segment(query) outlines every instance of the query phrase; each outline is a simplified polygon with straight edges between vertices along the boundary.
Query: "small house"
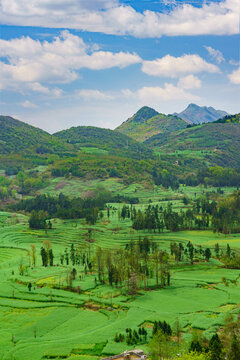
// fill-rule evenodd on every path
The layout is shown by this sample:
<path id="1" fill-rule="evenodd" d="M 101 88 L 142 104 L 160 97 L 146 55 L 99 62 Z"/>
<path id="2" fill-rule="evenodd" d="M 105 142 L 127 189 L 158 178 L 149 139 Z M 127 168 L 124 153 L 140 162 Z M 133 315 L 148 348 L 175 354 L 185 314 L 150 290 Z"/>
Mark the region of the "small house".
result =
<path id="1" fill-rule="evenodd" d="M 109 357 L 101 359 L 102 360 L 146 360 L 147 358 L 147 357 L 143 351 L 139 349 L 135 349 L 133 350 L 127 350 L 122 353 L 118 355 L 116 355 Z"/>

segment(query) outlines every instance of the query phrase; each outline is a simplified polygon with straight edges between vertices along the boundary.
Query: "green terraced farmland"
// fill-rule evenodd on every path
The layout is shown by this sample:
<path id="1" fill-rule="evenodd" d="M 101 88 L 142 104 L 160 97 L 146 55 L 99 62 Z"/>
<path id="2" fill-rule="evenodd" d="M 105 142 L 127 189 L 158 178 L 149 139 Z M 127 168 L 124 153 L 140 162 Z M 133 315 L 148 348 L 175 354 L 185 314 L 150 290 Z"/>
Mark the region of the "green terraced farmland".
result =
<path id="1" fill-rule="evenodd" d="M 66 290 L 67 278 L 73 265 L 61 265 L 60 258 L 66 247 L 70 248 L 70 244 L 86 246 L 93 254 L 98 245 L 105 249 L 124 248 L 131 240 L 138 241 L 139 237 L 147 236 L 156 242 L 162 250 L 168 251 L 172 242 L 180 242 L 185 246 L 190 241 L 196 246 L 209 247 L 213 250 L 217 241 L 221 249 L 225 249 L 228 243 L 237 253 L 240 248 L 240 234 L 224 235 L 215 234 L 211 231 L 152 232 L 132 230 L 130 219 L 120 220 L 118 214 L 121 204 L 112 204 L 109 220 L 105 209 L 103 218 L 94 225 L 88 225 L 85 220 L 68 220 L 52 219 L 53 230 L 31 230 L 28 226 L 27 217 L 21 215 L 18 221 L 14 221 L 11 213 L 0 213 L 1 234 L 0 241 L 0 359 L 9 360 L 13 354 L 13 342 L 14 344 L 14 360 L 40 360 L 62 358 L 70 360 L 75 359 L 97 360 L 102 356 L 118 353 L 126 349 L 126 343 L 116 343 L 113 338 L 117 332 L 124 332 L 130 323 L 132 328 L 147 325 L 147 342 L 151 339 L 152 323 L 156 320 L 164 320 L 173 325 L 177 317 L 183 329 L 183 345 L 191 338 L 191 329 L 200 329 L 208 338 L 223 324 L 226 314 L 231 313 L 235 316 L 239 311 L 240 279 L 240 270 L 224 269 L 221 262 L 212 257 L 209 262 L 201 261 L 191 266 L 186 258 L 182 263 L 173 265 L 171 272 L 171 285 L 163 289 L 154 289 L 154 280 L 149 278 L 149 286 L 153 288 L 149 291 L 144 290 L 144 281 L 139 279 L 142 290 L 132 297 L 128 295 L 125 288 L 113 287 L 97 282 L 95 272 L 86 274 L 82 265 L 76 265 L 77 276 L 73 283 L 74 287 L 79 288 L 79 293 Z M 54 267 L 41 267 L 40 249 L 44 240 L 51 241 L 54 254 Z M 170 191 L 160 195 L 160 188 L 154 192 L 155 200 L 163 205 L 165 196 L 175 196 Z M 31 244 L 35 244 L 37 251 L 36 267 L 33 267 L 30 253 Z M 172 202 L 176 209 L 184 207 L 180 199 Z M 190 187 L 175 193 L 176 198 L 182 195 L 183 190 L 188 190 L 188 196 L 192 196 Z M 143 198 L 136 208 L 143 208 L 148 203 Z M 90 228 L 92 243 L 85 242 Z M 21 263 L 24 269 L 23 274 L 19 275 Z M 32 290 L 28 290 L 28 282 L 32 282 Z M 141 347 L 147 351 L 147 345 L 142 343 Z"/>

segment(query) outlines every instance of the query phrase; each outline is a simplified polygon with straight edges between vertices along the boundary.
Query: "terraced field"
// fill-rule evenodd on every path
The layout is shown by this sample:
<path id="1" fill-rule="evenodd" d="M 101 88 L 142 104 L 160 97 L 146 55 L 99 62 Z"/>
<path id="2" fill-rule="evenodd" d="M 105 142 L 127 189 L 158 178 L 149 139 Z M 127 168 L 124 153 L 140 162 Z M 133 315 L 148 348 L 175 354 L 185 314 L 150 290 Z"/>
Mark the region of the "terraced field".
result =
<path id="1" fill-rule="evenodd" d="M 161 290 L 141 291 L 133 297 L 128 295 L 124 289 L 102 285 L 96 282 L 94 273 L 86 275 L 82 265 L 76 265 L 77 275 L 73 285 L 80 290 L 75 292 L 66 290 L 68 276 L 73 266 L 61 265 L 60 258 L 67 246 L 68 250 L 73 242 L 75 245 L 84 244 L 92 254 L 95 247 L 99 245 L 104 248 L 115 248 L 124 247 L 131 239 L 136 240 L 147 235 L 150 239 L 154 239 L 163 250 L 169 250 L 171 242 L 182 242 L 185 246 L 189 240 L 197 246 L 214 248 L 217 242 L 225 250 L 228 243 L 236 252 L 240 251 L 240 234 L 226 235 L 215 234 L 210 231 L 186 231 L 172 233 L 168 232 L 158 233 L 132 230 L 130 220 L 120 220 L 118 212 L 120 204 L 109 204 L 111 208 L 109 220 L 105 210 L 103 219 L 93 226 L 88 225 L 84 220 L 66 220 L 52 219 L 53 230 L 29 230 L 27 216 L 0 213 L 0 359 L 9 360 L 14 355 L 14 360 L 43 360 L 60 358 L 70 360 L 96 360 L 103 355 L 116 354 L 126 349 L 126 343 L 115 343 L 114 338 L 116 332 L 124 332 L 127 327 L 136 328 L 145 324 L 150 341 L 153 320 L 165 320 L 172 325 L 178 317 L 183 330 L 183 339 L 182 348 L 186 347 L 191 336 L 191 328 L 199 329 L 208 338 L 223 324 L 226 314 L 231 313 L 235 316 L 239 313 L 240 277 L 240 270 L 224 269 L 219 261 L 213 257 L 208 263 L 200 262 L 191 266 L 187 260 L 171 269 L 171 286 Z M 190 199 L 206 190 L 200 187 L 194 188 L 183 187 L 177 192 L 168 191 L 155 187 L 154 192 L 139 185 L 122 188 L 122 193 L 140 196 L 140 202 L 135 208 L 142 208 L 147 205 L 151 195 L 151 201 L 165 207 L 168 199 L 173 199 L 173 208 L 179 210 L 185 207 L 182 200 L 185 193 Z M 52 244 L 55 266 L 46 268 L 41 266 L 40 249 L 44 240 L 49 240 Z M 37 260 L 36 267 L 32 267 L 32 260 L 30 254 L 31 244 L 35 244 L 37 251 Z M 123 186 L 112 179 L 112 186 Z M 86 241 L 89 235 L 91 229 L 91 242 Z M 28 290 L 29 281 L 32 285 L 32 290 Z M 226 195 L 232 189 L 224 189 Z M 140 347 L 148 351 L 146 345 Z M 80 183 L 82 189 L 87 185 Z M 149 286 L 154 283 L 150 278 Z M 93 181 L 92 186 L 97 186 Z M 23 274 L 19 275 L 22 268 Z"/>
<path id="2" fill-rule="evenodd" d="M 191 198 L 199 197 L 207 192 L 216 192 L 216 188 L 209 186 L 206 189 L 203 185 L 193 187 L 181 185 L 177 191 L 170 188 L 169 189 L 165 189 L 160 186 L 157 186 L 150 183 L 142 183 L 144 184 L 135 183 L 128 185 L 123 184 L 119 178 L 109 178 L 105 180 L 89 180 L 87 181 L 80 178 L 71 178 L 67 179 L 62 177 L 52 179 L 50 184 L 45 188 L 38 191 L 42 194 L 48 194 L 53 196 L 58 195 L 61 193 L 71 197 L 76 196 L 80 196 L 89 191 L 96 190 L 97 187 L 102 187 L 116 194 L 134 197 L 138 197 L 141 203 L 146 204 L 150 198 L 153 203 L 165 200 L 166 201 L 174 199 L 181 200 L 185 195 Z M 230 194 L 237 188 L 233 187 L 222 187 L 225 196 Z"/>

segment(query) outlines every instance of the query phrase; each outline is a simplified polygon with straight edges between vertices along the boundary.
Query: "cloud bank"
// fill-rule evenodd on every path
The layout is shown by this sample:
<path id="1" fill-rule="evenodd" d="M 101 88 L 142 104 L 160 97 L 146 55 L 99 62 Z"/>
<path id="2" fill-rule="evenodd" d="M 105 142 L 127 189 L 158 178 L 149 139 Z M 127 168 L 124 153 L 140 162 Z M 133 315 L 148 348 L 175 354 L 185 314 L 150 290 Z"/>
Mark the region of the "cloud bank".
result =
<path id="1" fill-rule="evenodd" d="M 219 3 L 213 2 L 207 3 L 203 3 L 202 7 L 195 7 L 189 4 L 183 4 L 176 6 L 171 12 L 156 12 L 147 10 L 142 13 L 137 11 L 132 6 L 121 4 L 119 1 L 109 0 L 13 0 L 1 0 L 0 5 L 0 23 L 8 25 L 35 26 L 41 27 L 58 28 L 80 29 L 84 31 L 118 35 L 129 35 L 140 38 L 147 38 L 160 37 L 164 35 L 170 36 L 193 35 L 204 35 L 208 34 L 217 35 L 230 35 L 239 33 L 239 24 L 240 4 L 239 0 L 226 0 Z"/>
<path id="2" fill-rule="evenodd" d="M 114 67 L 123 68 L 127 66 L 141 62 L 141 58 L 135 53 L 122 52 L 114 53 L 95 50 L 96 47 L 91 48 L 79 37 L 71 34 L 67 31 L 62 31 L 60 36 L 55 38 L 52 42 L 34 40 L 29 37 L 23 37 L 18 39 L 4 40 L 0 40 L 0 52 L 5 61 L 0 62 L 1 67 L 0 82 L 0 89 L 22 89 L 22 86 L 37 92 L 59 96 L 62 94 L 60 89 L 50 89 L 44 85 L 45 83 L 52 84 L 61 84 L 73 82 L 79 77 L 78 70 L 85 68 L 93 70 L 99 70 L 108 69 Z"/>
<path id="3" fill-rule="evenodd" d="M 202 72 L 215 73 L 221 72 L 217 66 L 216 66 L 207 62 L 198 55 L 194 54 L 195 55 L 184 55 L 180 57 L 174 57 L 170 55 L 166 55 L 165 57 L 161 58 L 151 61 L 144 61 L 142 67 L 143 72 L 149 75 L 155 76 L 170 77 L 175 78 L 173 77 L 178 77 L 184 74 L 194 74 Z"/>

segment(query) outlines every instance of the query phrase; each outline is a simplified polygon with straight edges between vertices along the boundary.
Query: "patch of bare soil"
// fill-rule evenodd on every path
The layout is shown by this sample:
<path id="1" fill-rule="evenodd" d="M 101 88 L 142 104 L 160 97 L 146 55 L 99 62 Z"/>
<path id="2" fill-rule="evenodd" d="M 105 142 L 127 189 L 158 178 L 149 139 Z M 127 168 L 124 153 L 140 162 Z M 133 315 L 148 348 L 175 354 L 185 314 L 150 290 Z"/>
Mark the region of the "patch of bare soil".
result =
<path id="1" fill-rule="evenodd" d="M 67 185 L 69 184 L 65 182 L 59 182 L 59 183 L 55 185 L 54 190 L 58 190 L 62 189 Z"/>

